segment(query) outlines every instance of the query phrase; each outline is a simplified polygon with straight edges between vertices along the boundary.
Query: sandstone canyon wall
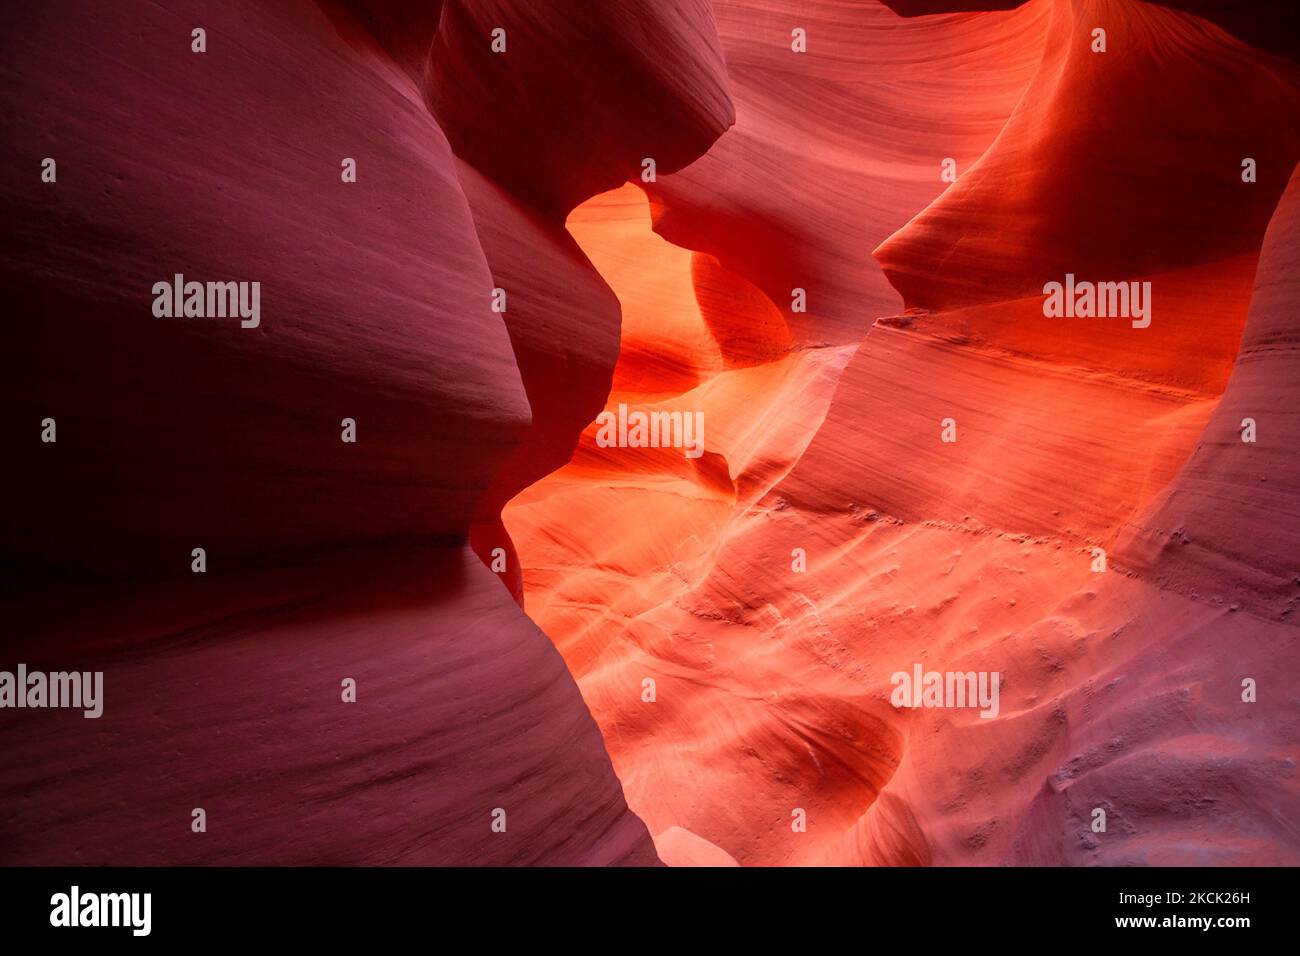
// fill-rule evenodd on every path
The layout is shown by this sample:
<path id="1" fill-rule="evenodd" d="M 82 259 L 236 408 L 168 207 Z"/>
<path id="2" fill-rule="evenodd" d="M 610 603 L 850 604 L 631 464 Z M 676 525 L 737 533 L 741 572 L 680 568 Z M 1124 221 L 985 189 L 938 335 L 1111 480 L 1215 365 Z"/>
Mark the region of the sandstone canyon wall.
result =
<path id="1" fill-rule="evenodd" d="M 738 122 L 699 162 L 646 188 L 647 203 L 630 186 L 578 207 L 569 227 L 624 303 L 624 341 L 609 403 L 705 411 L 706 451 L 692 464 L 678 450 L 602 448 L 589 428 L 572 463 L 527 490 L 508 507 L 505 520 L 524 561 L 525 609 L 559 645 L 603 731 L 623 787 L 669 863 L 707 863 L 717 851 L 743 864 L 1294 864 L 1300 857 L 1295 831 L 1297 549 L 1295 346 L 1292 170 L 1300 156 L 1296 65 L 1220 8 L 1096 0 L 1038 0 L 998 12 L 941 14 L 956 4 L 851 5 L 715 3 Z M 1066 277 L 1152 283 L 1153 321 L 1045 317 L 1043 285 Z M 914 668 L 1002 675 L 1001 712 L 893 707 L 891 675 Z M 1271 699 L 1244 703 L 1244 679 L 1271 686 Z M 1284 34 L 1282 4 L 1254 23 Z M 793 26 L 806 28 L 807 53 L 791 54 Z M 1242 441 L 1242 419 L 1258 423 L 1258 441 Z M 1245 182 L 1243 157 L 1262 172 Z"/>
<path id="2" fill-rule="evenodd" d="M 619 304 L 562 227 L 568 207 L 629 177 L 647 149 L 663 150 L 666 171 L 698 157 L 732 121 L 710 10 L 703 2 L 633 6 L 601 16 L 594 48 L 578 8 L 543 18 L 531 3 L 49 3 L 3 11 L 3 140 L 6 169 L 39 171 L 5 178 L 2 265 L 12 318 L 3 409 L 15 488 L 4 508 L 8 669 L 104 671 L 106 703 L 98 720 L 49 709 L 3 712 L 4 863 L 655 863 L 646 828 L 627 808 L 598 731 L 558 653 L 468 544 L 495 535 L 500 502 L 567 459 L 580 429 L 602 405 L 617 352 Z M 260 321 L 160 316 L 150 310 L 155 281 L 261 281 Z M 480 18 L 507 23 L 514 57 L 482 60 Z M 508 311 L 492 308 L 498 287 L 510 288 Z M 206 812 L 207 832 L 192 830 L 193 810 Z M 565 92 L 589 90 L 579 108 Z"/>
<path id="3" fill-rule="evenodd" d="M 1300 863 L 1296 616 L 1300 595 L 1300 173 L 1300 72 L 1282 1 L 1242 8 L 1210 0 L 626 0 L 297 0 L 274 4 L 50 2 L 0 11 L 0 244 L 10 319 L 2 411 L 11 491 L 2 526 L 4 669 L 103 671 L 104 713 L 0 709 L 0 862 L 14 864 L 1062 865 Z M 894 706 L 892 676 L 915 667 L 1001 675 L 999 711 Z M 1149 286 L 1150 321 L 1045 315 L 1044 284 L 1071 277 Z M 260 320 L 157 314 L 152 288 L 183 279 L 261 283 Z M 699 425 L 698 447 L 630 447 L 601 428 L 624 409 L 656 410 Z"/>

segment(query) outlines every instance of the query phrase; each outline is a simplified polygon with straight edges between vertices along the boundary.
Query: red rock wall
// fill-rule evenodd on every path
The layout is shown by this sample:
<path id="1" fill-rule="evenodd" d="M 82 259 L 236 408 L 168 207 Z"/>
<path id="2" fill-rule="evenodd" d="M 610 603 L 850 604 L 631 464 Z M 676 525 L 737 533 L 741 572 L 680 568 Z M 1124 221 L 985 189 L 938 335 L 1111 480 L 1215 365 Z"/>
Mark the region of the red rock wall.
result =
<path id="1" fill-rule="evenodd" d="M 653 152 L 668 170 L 693 161 L 732 120 L 710 12 L 703 2 L 602 12 L 593 48 L 580 17 L 548 18 L 529 3 L 45 4 L 3 12 L 3 276 L 12 316 L 3 408 L 13 493 L 6 500 L 2 541 L 11 582 L 6 662 L 104 670 L 107 701 L 98 721 L 51 710 L 4 714 L 4 863 L 655 863 L 645 826 L 627 810 L 600 736 L 559 657 L 495 578 L 518 582 L 518 565 L 496 517 L 505 499 L 567 460 L 580 430 L 602 405 L 618 349 L 619 304 L 562 228 L 568 206 L 623 179 Z M 261 323 L 153 316 L 151 286 L 177 273 L 193 280 L 261 281 Z M 495 576 L 468 551 L 470 534 L 486 557 L 499 545 L 510 551 L 507 569 Z M 508 28 L 511 57 L 490 55 L 487 23 Z M 207 809 L 208 833 L 191 833 L 192 808 Z M 57 420 L 57 443 L 39 442 L 44 417 Z M 44 156 L 58 161 L 56 183 L 39 180 Z M 357 703 L 341 702 L 340 682 L 357 680 Z M 563 92 L 574 83 L 595 91 L 579 105 Z M 191 573 L 194 547 L 206 548 L 207 572 Z M 495 807 L 508 810 L 507 833 L 491 831 Z M 491 310 L 493 288 L 507 288 L 507 312 Z M 191 51 L 192 28 L 206 29 L 207 52 Z M 356 444 L 341 441 L 342 419 L 356 420 Z M 356 159 L 356 182 L 342 181 L 343 158 Z"/>

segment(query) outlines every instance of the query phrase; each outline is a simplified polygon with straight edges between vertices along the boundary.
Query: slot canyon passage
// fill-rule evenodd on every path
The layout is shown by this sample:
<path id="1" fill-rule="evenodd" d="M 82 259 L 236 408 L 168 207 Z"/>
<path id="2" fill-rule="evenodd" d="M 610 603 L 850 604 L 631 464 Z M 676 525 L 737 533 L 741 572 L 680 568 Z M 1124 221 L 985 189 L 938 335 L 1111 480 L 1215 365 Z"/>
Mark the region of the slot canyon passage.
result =
<path id="1" fill-rule="evenodd" d="M 34 669 L 103 671 L 102 716 L 39 710 L 0 722 L 0 862 L 50 864 L 1049 865 L 1053 864 L 1300 864 L 1300 651 L 1300 52 L 1283 2 L 1243 6 L 1211 0 L 627 0 L 364 0 L 86 5 L 56 0 L 0 12 L 0 143 L 13 169 L 57 158 L 57 180 L 0 179 L 0 269 L 16 315 L 2 413 L 17 491 L 3 505 L 5 655 Z M 151 287 L 174 276 L 260 282 L 258 323 L 151 315 Z M 894 675 L 917 670 L 1000 675 L 998 709 L 894 706 Z M 1045 284 L 1080 281 L 1144 288 L 1146 317 L 1046 313 Z M 600 421 L 630 409 L 701 421 L 699 451 L 606 440 Z"/>

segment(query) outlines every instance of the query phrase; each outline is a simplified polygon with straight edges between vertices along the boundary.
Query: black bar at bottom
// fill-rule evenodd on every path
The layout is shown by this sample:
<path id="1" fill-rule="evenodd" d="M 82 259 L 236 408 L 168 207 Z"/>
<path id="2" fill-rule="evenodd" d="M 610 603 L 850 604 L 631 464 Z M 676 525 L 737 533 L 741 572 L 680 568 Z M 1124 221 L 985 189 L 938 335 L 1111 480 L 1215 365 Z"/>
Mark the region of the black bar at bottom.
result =
<path id="1" fill-rule="evenodd" d="M 190 869 L 0 868 L 0 917 L 5 944 L 21 939 L 82 944 L 216 943 L 276 940 L 332 945 L 345 941 L 412 940 L 445 946 L 469 932 L 472 940 L 497 944 L 511 938 L 549 946 L 571 942 L 589 950 L 603 941 L 725 942 L 730 950 L 746 940 L 770 944 L 782 935 L 808 932 L 828 946 L 839 932 L 852 939 L 999 944 L 1006 941 L 1119 940 L 1184 943 L 1194 937 L 1230 945 L 1260 931 L 1273 934 L 1294 929 L 1294 869 L 661 869 L 657 870 L 340 868 Z"/>

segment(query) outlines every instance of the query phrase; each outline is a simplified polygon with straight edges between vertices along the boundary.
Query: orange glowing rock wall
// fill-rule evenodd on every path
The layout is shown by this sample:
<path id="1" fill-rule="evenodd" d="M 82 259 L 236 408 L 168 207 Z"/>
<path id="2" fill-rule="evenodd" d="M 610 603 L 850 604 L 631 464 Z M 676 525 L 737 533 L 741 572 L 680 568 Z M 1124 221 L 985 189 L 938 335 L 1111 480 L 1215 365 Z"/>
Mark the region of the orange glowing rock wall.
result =
<path id="1" fill-rule="evenodd" d="M 1126 0 L 1035 0 L 1006 12 L 926 13 L 1011 4 L 714 4 L 737 124 L 686 170 L 589 199 L 570 214 L 567 228 L 623 305 L 621 350 L 606 408 L 703 411 L 706 449 L 603 447 L 589 424 L 570 463 L 517 495 L 504 517 L 523 564 L 524 608 L 559 647 L 600 727 L 628 799 L 670 864 L 1262 864 L 1299 862 L 1296 681 L 1300 563 L 1300 399 L 1296 391 L 1299 186 L 1286 187 L 1300 153 L 1300 73 L 1281 41 L 1282 3 L 1243 16 L 1217 5 Z M 925 669 L 1001 673 L 1000 713 L 891 706 L 891 674 Z M 1082 280 L 1151 282 L 1152 320 L 1045 317 L 1043 287 L 1069 273 Z M 1257 442 L 1241 441 L 1242 419 L 1258 422 Z M 791 50 L 791 28 L 806 30 L 806 53 Z M 1259 683 L 1256 702 L 1243 702 L 1244 679 Z M 1256 180 L 1243 181 L 1243 158 L 1255 160 Z"/>

